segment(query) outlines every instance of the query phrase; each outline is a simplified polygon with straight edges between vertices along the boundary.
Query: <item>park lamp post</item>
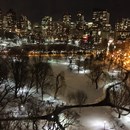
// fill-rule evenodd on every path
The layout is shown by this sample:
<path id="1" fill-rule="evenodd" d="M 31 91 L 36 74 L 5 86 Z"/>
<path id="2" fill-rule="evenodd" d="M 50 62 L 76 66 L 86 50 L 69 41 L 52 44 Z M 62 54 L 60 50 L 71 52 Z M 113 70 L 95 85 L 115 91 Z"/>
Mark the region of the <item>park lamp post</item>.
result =
<path id="1" fill-rule="evenodd" d="M 106 121 L 104 121 L 104 130 L 105 130 Z"/>

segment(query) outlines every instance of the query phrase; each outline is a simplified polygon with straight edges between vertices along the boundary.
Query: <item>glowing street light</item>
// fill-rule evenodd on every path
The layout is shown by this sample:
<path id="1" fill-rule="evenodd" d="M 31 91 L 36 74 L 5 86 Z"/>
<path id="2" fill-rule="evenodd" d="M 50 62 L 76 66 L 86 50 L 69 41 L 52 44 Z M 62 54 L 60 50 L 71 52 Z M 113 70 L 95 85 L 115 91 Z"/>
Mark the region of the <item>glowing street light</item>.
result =
<path id="1" fill-rule="evenodd" d="M 104 121 L 104 130 L 105 130 L 106 121 Z"/>

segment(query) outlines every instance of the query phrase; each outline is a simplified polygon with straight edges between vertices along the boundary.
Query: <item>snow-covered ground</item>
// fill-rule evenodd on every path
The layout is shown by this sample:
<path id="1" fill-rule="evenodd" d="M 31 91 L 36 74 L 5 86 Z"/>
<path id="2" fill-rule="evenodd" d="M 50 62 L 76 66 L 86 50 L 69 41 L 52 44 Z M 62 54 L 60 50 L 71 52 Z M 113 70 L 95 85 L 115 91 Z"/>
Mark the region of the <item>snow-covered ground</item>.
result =
<path id="1" fill-rule="evenodd" d="M 116 114 L 108 107 L 92 107 L 88 108 L 81 108 L 80 114 L 81 116 L 80 120 L 81 124 L 82 125 L 76 128 L 71 128 L 71 130 L 130 130 L 130 115 L 124 116 L 119 119 L 118 119 Z M 79 89 L 82 90 L 87 93 L 88 98 L 87 103 L 98 101 L 96 100 L 103 96 L 103 88 L 99 88 L 97 91 L 94 86 L 93 88 L 91 84 L 91 83 L 87 77 L 82 73 L 74 73 L 70 71 L 67 67 L 68 64 L 61 62 L 50 62 L 52 65 L 54 73 L 57 74 L 61 72 L 62 71 L 64 71 L 65 75 L 65 78 L 67 86 L 64 92 L 60 96 L 66 97 L 64 100 L 68 101 L 67 100 L 67 96 L 69 93 L 78 91 Z"/>

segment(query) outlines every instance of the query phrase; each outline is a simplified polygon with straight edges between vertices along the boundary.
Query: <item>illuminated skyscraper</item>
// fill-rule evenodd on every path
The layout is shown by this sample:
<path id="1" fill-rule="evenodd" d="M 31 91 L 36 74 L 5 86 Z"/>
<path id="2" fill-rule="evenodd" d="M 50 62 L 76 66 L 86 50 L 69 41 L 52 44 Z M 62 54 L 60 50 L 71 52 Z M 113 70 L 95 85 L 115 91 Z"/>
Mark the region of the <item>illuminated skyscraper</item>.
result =
<path id="1" fill-rule="evenodd" d="M 27 32 L 31 30 L 31 23 L 26 16 L 22 15 L 17 19 L 17 29 L 14 31 L 18 32 L 22 33 L 20 34 L 26 35 Z"/>
<path id="2" fill-rule="evenodd" d="M 78 13 L 77 16 L 77 22 L 84 22 L 84 15 L 82 13 Z"/>
<path id="3" fill-rule="evenodd" d="M 53 24 L 52 17 L 48 16 L 44 16 L 46 17 L 43 17 L 41 22 L 42 32 L 43 36 L 47 38 L 51 38 L 53 34 Z"/>
<path id="4" fill-rule="evenodd" d="M 29 30 L 29 21 L 27 17 L 23 15 L 21 15 L 19 19 L 20 27 L 21 30 Z"/>
<path id="5" fill-rule="evenodd" d="M 98 10 L 94 10 L 93 13 L 93 19 L 92 17 L 93 22 L 97 24 L 104 25 L 109 23 L 110 14 L 105 10 L 101 10 L 97 9 Z"/>
<path id="6" fill-rule="evenodd" d="M 69 25 L 71 22 L 71 15 L 64 15 L 63 18 L 63 22 L 65 25 Z"/>
<path id="7" fill-rule="evenodd" d="M 123 40 L 127 38 L 128 37 L 130 37 L 130 19 L 128 18 L 122 18 L 122 20 L 116 23 L 115 28 L 115 35 L 117 39 L 122 39 Z"/>
<path id="8" fill-rule="evenodd" d="M 77 23 L 77 29 L 82 30 L 84 30 L 84 26 L 85 22 L 84 15 L 82 13 L 78 13 L 77 16 L 77 20 L 76 25 Z"/>
<path id="9" fill-rule="evenodd" d="M 6 30 L 11 31 L 15 31 L 16 27 L 17 29 L 16 22 L 17 19 L 16 18 L 16 13 L 11 9 L 8 11 L 7 12 L 4 19 L 5 20 L 4 23 L 6 23 Z"/>
<path id="10" fill-rule="evenodd" d="M 100 43 L 104 40 L 102 39 L 108 39 L 109 37 L 109 36 L 111 29 L 111 25 L 109 24 L 110 18 L 110 13 L 106 10 L 99 9 L 95 9 L 93 12 L 93 18 L 92 16 L 93 25 L 92 29 L 93 31 L 94 41 Z"/>
<path id="11" fill-rule="evenodd" d="M 130 31 L 130 19 L 128 18 L 122 18 L 122 20 L 121 21 L 116 23 L 115 28 L 116 31 Z"/>
<path id="12" fill-rule="evenodd" d="M 48 16 L 46 16 L 42 18 L 42 20 L 41 25 L 43 30 L 48 28 L 48 27 L 52 25 L 52 17 Z"/>

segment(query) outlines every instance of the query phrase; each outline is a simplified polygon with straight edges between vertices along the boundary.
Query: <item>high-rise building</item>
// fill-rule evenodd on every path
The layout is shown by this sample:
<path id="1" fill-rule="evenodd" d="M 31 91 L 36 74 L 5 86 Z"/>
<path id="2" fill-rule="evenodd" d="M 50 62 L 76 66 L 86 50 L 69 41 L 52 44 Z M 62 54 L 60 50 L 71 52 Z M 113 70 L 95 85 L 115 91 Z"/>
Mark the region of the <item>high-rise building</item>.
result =
<path id="1" fill-rule="evenodd" d="M 26 16 L 22 15 L 17 19 L 17 29 L 14 31 L 19 32 L 24 35 L 30 30 L 31 30 L 31 23 Z"/>
<path id="2" fill-rule="evenodd" d="M 82 30 L 84 30 L 85 20 L 84 15 L 82 13 L 78 13 L 77 16 L 77 20 L 76 25 L 77 23 L 77 29 Z"/>
<path id="3" fill-rule="evenodd" d="M 46 17 L 42 18 L 41 25 L 43 30 L 46 29 L 51 25 L 52 25 L 52 17 L 48 16 L 44 16 Z"/>
<path id="4" fill-rule="evenodd" d="M 82 13 L 78 13 L 77 16 L 77 22 L 84 22 L 85 21 L 84 16 Z"/>
<path id="5" fill-rule="evenodd" d="M 64 15 L 63 18 L 63 22 L 65 25 L 69 25 L 71 22 L 71 15 Z"/>
<path id="6" fill-rule="evenodd" d="M 48 16 L 44 16 L 46 17 L 43 17 L 41 22 L 42 32 L 45 37 L 51 37 L 53 33 L 53 26 L 52 17 Z"/>
<path id="7" fill-rule="evenodd" d="M 100 29 L 102 31 L 110 31 L 111 30 L 110 19 L 110 14 L 107 10 L 95 9 L 93 12 L 93 18 L 92 16 L 93 23 L 93 27 L 96 28 Z"/>
<path id="8" fill-rule="evenodd" d="M 20 24 L 21 31 L 22 30 L 29 30 L 29 21 L 27 17 L 23 15 L 22 14 L 19 20 Z"/>
<path id="9" fill-rule="evenodd" d="M 6 29 L 6 30 L 11 31 L 15 31 L 16 27 L 17 29 L 16 20 L 17 22 L 16 13 L 11 9 L 8 11 L 7 12 L 4 18 L 4 24 L 7 24 L 5 25 Z"/>
<path id="10" fill-rule="evenodd" d="M 122 18 L 122 20 L 121 21 L 116 23 L 115 28 L 116 31 L 130 31 L 130 19 L 128 18 Z"/>
<path id="11" fill-rule="evenodd" d="M 67 38 L 70 32 L 71 26 L 71 15 L 64 15 L 63 18 L 62 30 L 63 36 L 64 34 Z"/>
<path id="12" fill-rule="evenodd" d="M 110 34 L 111 28 L 111 24 L 109 23 L 110 21 L 110 14 L 107 10 L 99 9 L 94 9 L 93 12 L 93 18 L 92 16 L 93 25 L 92 29 L 95 42 L 100 42 L 100 44 L 103 40 L 104 39 L 108 39 Z"/>
<path id="13" fill-rule="evenodd" d="M 104 25 L 109 23 L 110 13 L 109 14 L 107 10 L 103 10 L 97 9 L 93 11 L 93 19 L 92 17 L 93 22 L 97 24 Z"/>
<path id="14" fill-rule="evenodd" d="M 115 28 L 115 33 L 116 39 L 124 39 L 128 37 L 130 37 L 130 19 L 128 18 L 122 18 L 122 20 L 121 21 L 116 23 Z"/>

